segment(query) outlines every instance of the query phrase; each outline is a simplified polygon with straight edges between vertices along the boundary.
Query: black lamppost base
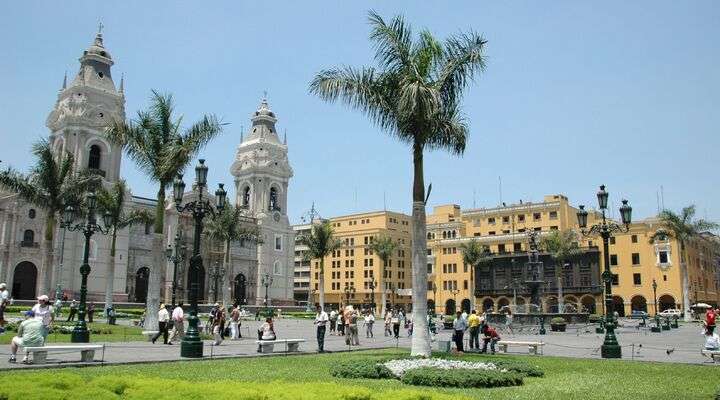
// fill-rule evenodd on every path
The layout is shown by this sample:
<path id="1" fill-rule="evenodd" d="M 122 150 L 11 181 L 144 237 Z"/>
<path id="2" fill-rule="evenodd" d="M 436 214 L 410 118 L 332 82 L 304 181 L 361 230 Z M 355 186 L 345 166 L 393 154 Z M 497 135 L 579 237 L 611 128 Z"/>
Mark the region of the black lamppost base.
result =
<path id="1" fill-rule="evenodd" d="M 604 358 L 621 358 L 621 346 L 618 344 L 603 344 L 601 347 L 601 357 Z"/>
<path id="2" fill-rule="evenodd" d="M 198 332 L 197 327 L 198 320 L 197 316 L 191 315 L 188 319 L 189 327 L 181 343 L 181 357 L 190 358 L 203 358 L 203 343 Z"/>
<path id="3" fill-rule="evenodd" d="M 90 333 L 84 323 L 81 325 L 79 324 L 75 326 L 71 334 L 71 343 L 89 343 L 89 339 Z"/>

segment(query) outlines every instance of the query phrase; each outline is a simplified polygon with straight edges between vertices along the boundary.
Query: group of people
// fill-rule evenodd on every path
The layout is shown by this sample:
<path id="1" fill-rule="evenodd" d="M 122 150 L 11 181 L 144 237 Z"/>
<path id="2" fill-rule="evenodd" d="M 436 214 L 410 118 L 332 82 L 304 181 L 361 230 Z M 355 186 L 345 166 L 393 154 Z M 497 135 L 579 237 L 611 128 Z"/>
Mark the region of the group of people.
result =
<path id="1" fill-rule="evenodd" d="M 472 310 L 469 316 L 466 312 L 458 311 L 453 322 L 453 340 L 456 345 L 457 352 L 464 352 L 464 343 L 463 341 L 465 332 L 469 331 L 469 348 L 486 354 L 489 343 L 491 353 L 495 354 L 495 347 L 497 342 L 501 339 L 495 328 L 491 327 L 484 315 L 478 315 L 476 310 Z M 483 344 L 482 349 L 480 349 L 480 335 L 482 335 Z"/>

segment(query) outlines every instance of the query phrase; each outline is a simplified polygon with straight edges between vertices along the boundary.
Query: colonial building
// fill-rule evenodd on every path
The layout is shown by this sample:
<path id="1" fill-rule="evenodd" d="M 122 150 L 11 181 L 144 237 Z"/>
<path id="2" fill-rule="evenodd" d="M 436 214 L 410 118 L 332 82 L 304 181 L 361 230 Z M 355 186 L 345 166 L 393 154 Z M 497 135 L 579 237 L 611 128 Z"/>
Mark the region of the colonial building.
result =
<path id="1" fill-rule="evenodd" d="M 286 216 L 288 181 L 292 173 L 287 160 L 287 146 L 278 141 L 275 131 L 275 117 L 264 100 L 252 117 L 252 132 L 241 143 L 232 170 L 238 189 L 237 202 L 248 208 L 248 219 L 242 223 L 261 225 L 262 244 L 244 242 L 231 244 L 229 265 L 224 274 L 217 276 L 224 252 L 224 245 L 203 238 L 201 251 L 204 267 L 199 273 L 200 301 L 212 301 L 216 298 L 229 302 L 256 304 L 262 300 L 260 293 L 262 275 L 269 271 L 275 279 L 269 297 L 284 305 L 292 300 L 292 270 L 291 265 L 294 237 Z M 80 57 L 80 70 L 70 83 L 64 80 L 55 105 L 48 118 L 49 142 L 58 155 L 67 152 L 74 156 L 76 170 L 88 170 L 101 176 L 104 186 L 120 179 L 122 149 L 106 140 L 103 132 L 108 121 L 125 118 L 125 103 L 123 79 L 116 88 L 112 74 L 113 59 L 104 44 L 102 34 L 98 32 L 92 44 Z M 15 299 L 32 299 L 42 293 L 53 294 L 57 286 L 68 297 L 79 297 L 81 275 L 79 271 L 84 248 L 84 238 L 81 233 L 67 231 L 58 227 L 51 247 L 43 240 L 46 215 L 41 208 L 23 201 L 17 194 L 0 191 L 0 281 L 6 282 Z M 145 302 L 148 295 L 148 279 L 153 265 L 160 267 L 160 298 L 170 301 L 173 278 L 177 277 L 177 298 L 187 303 L 189 284 L 187 271 L 189 254 L 177 269 L 153 248 L 155 236 L 149 224 L 122 229 L 118 234 L 114 276 L 108 277 L 110 261 L 110 239 L 98 232 L 93 236 L 90 245 L 90 264 L 92 269 L 88 281 L 88 299 L 103 301 L 107 279 L 113 279 L 113 297 L 115 301 Z M 180 232 L 188 253 L 192 248 L 193 222 L 187 215 L 179 216 L 170 197 L 166 206 L 164 243 L 171 244 L 176 233 Z M 142 208 L 154 212 L 156 200 L 128 195 L 127 209 Z M 189 190 L 184 197 L 185 202 L 194 200 L 196 194 Z M 53 261 L 48 264 L 45 257 L 52 249 Z M 206 197 L 212 200 L 213 196 L 205 192 Z"/>

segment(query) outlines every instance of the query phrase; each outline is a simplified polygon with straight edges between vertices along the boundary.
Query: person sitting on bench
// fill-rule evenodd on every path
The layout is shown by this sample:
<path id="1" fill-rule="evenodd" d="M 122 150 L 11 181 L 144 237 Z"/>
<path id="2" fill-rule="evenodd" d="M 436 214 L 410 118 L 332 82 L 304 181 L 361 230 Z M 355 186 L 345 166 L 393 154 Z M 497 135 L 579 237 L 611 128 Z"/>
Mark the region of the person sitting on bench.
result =
<path id="1" fill-rule="evenodd" d="M 272 317 L 268 317 L 264 323 L 259 327 L 258 332 L 258 339 L 264 341 L 268 340 L 271 341 L 276 340 L 276 334 L 274 328 Z M 257 352 L 263 352 L 260 343 L 258 346 Z"/>
<path id="2" fill-rule="evenodd" d="M 720 351 L 720 337 L 714 330 L 714 326 L 709 326 L 704 323 L 705 327 L 703 333 L 705 339 L 705 343 L 704 348 L 706 350 L 716 351 Z"/>
<path id="3" fill-rule="evenodd" d="M 44 347 L 43 325 L 42 321 L 34 318 L 35 314 L 33 310 L 29 310 L 24 313 L 26 319 L 18 326 L 18 335 L 14 337 L 11 342 L 11 355 L 9 361 L 11 363 L 16 363 L 16 355 L 19 347 Z M 22 361 L 24 363 L 28 362 L 26 354 Z"/>

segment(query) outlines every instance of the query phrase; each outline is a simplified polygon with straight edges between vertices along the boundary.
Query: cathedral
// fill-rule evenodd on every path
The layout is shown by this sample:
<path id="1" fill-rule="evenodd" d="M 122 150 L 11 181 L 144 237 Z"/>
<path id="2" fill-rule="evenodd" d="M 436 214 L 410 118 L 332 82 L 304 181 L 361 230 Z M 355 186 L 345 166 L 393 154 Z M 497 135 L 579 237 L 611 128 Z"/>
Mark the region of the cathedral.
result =
<path id="1" fill-rule="evenodd" d="M 261 240 L 257 243 L 244 241 L 231 244 L 229 264 L 223 265 L 225 247 L 206 238 L 202 239 L 203 270 L 199 272 L 199 302 L 216 302 L 263 305 L 266 295 L 271 305 L 293 305 L 293 274 L 294 234 L 287 215 L 287 195 L 289 181 L 293 174 L 289 163 L 287 141 L 280 142 L 275 126 L 277 118 L 264 97 L 257 110 L 251 114 L 252 125 L 248 132 L 241 132 L 239 144 L 230 172 L 234 179 L 237 205 L 243 207 L 247 217 L 243 223 L 257 225 Z M 123 149 L 105 138 L 104 130 L 108 122 L 116 118 L 125 119 L 125 99 L 123 77 L 116 87 L 112 74 L 113 58 L 103 42 L 102 33 L 98 33 L 93 42 L 81 55 L 79 72 L 70 83 L 65 76 L 54 107 L 46 121 L 49 132 L 48 141 L 57 154 L 70 153 L 74 156 L 75 170 L 87 170 L 100 176 L 106 187 L 119 179 Z M 57 227 L 51 250 L 44 239 L 46 214 L 43 209 L 27 202 L 14 193 L 0 190 L 0 282 L 5 282 L 14 299 L 31 299 L 46 293 L 53 299 L 55 292 L 70 298 L 79 298 L 81 276 L 79 270 L 85 245 L 83 234 Z M 112 302 L 145 303 L 151 292 L 159 293 L 159 298 L 169 303 L 174 276 L 177 280 L 177 298 L 187 303 L 189 291 L 188 254 L 175 271 L 174 264 L 153 250 L 153 225 L 136 225 L 119 231 L 113 269 L 110 257 L 110 237 L 97 233 L 92 237 L 89 248 L 91 271 L 88 282 L 88 300 L 104 301 L 108 280 L 112 280 Z M 165 209 L 164 244 L 173 246 L 175 235 L 179 235 L 187 249 L 192 249 L 193 222 L 191 216 L 178 214 L 170 194 Z M 129 194 L 126 209 L 146 209 L 153 213 L 158 200 Z M 150 271 L 159 271 L 159 288 L 149 284 Z M 197 195 L 189 188 L 182 201 L 193 201 Z M 48 266 L 45 255 L 52 251 L 54 261 Z M 212 193 L 203 193 L 212 200 Z"/>

